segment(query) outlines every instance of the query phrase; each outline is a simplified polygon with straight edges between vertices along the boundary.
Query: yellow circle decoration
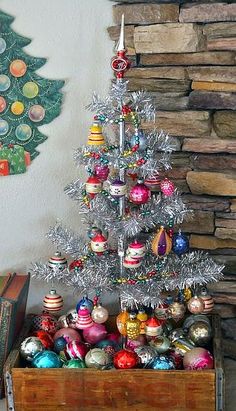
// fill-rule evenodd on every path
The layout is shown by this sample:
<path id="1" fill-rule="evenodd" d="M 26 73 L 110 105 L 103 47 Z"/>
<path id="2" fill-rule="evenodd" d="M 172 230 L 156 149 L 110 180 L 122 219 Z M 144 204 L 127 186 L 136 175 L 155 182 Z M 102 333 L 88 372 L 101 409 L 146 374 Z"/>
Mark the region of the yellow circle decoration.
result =
<path id="1" fill-rule="evenodd" d="M 22 91 L 24 96 L 31 99 L 37 96 L 39 92 L 39 88 L 37 84 L 34 82 L 28 82 L 24 84 Z"/>
<path id="2" fill-rule="evenodd" d="M 23 113 L 24 109 L 24 105 L 23 103 L 19 101 L 14 101 L 16 102 L 12 103 L 11 108 L 11 112 L 16 115 L 21 115 Z"/>

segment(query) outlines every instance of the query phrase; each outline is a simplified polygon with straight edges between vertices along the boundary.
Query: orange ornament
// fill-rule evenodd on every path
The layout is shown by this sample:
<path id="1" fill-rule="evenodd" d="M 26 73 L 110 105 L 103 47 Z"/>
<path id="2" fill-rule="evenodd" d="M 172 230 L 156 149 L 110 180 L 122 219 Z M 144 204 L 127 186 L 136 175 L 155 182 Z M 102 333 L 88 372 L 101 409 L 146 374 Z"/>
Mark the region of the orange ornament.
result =
<path id="1" fill-rule="evenodd" d="M 120 313 L 119 313 L 116 319 L 116 322 L 118 330 L 120 333 L 120 334 L 124 336 L 127 335 L 126 324 L 127 319 L 128 321 L 129 315 L 126 309 L 125 309 Z"/>
<path id="2" fill-rule="evenodd" d="M 12 61 L 9 69 L 12 76 L 17 77 L 15 78 L 21 77 L 26 73 L 27 67 L 24 61 L 19 59 L 15 59 L 17 60 Z"/>
<path id="3" fill-rule="evenodd" d="M 172 246 L 172 241 L 163 226 L 161 226 L 159 230 L 156 234 L 152 242 L 152 252 L 158 256 L 164 256 L 170 253 Z"/>

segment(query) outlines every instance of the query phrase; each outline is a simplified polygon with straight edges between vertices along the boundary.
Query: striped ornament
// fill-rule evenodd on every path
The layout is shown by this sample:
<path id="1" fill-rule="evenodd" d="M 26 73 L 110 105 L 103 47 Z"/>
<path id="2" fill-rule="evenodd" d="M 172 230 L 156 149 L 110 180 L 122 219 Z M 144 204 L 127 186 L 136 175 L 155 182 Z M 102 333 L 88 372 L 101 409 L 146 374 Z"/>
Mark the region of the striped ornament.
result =
<path id="1" fill-rule="evenodd" d="M 55 292 L 57 291 L 53 289 L 49 291 L 49 295 L 48 293 L 44 298 L 43 303 L 43 307 L 45 311 L 52 312 L 56 312 L 61 310 L 63 306 L 63 299 L 60 295 Z"/>
<path id="2" fill-rule="evenodd" d="M 204 308 L 202 312 L 202 314 L 208 314 L 212 312 L 214 307 L 214 301 L 211 295 L 208 294 L 205 290 L 201 292 L 200 296 L 204 303 Z"/>
<path id="3" fill-rule="evenodd" d="M 53 269 L 52 270 L 56 269 L 63 270 L 67 267 L 67 262 L 66 258 L 62 256 L 60 252 L 56 252 L 54 256 L 49 259 L 48 264 L 49 268 Z"/>

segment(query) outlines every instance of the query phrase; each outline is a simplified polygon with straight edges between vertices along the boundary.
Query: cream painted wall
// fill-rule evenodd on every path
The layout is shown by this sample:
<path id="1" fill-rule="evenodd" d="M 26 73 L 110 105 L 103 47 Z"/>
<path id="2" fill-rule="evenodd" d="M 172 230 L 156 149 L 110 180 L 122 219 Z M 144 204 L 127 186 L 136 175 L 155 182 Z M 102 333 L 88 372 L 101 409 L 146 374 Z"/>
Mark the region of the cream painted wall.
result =
<path id="1" fill-rule="evenodd" d="M 77 178 L 77 171 L 72 158 L 74 149 L 86 142 L 88 131 L 93 115 L 85 111 L 85 106 L 89 103 L 94 89 L 102 95 L 108 90 L 111 75 L 110 60 L 113 45 L 106 34 L 106 27 L 112 24 L 112 1 L 102 0 L 0 0 L 0 9 L 16 17 L 12 27 L 19 34 L 31 38 L 32 42 L 25 50 L 34 56 L 47 57 L 48 61 L 38 72 L 49 79 L 66 79 L 64 102 L 61 115 L 49 125 L 40 127 L 49 139 L 39 147 L 40 154 L 25 174 L 0 178 L 1 194 L 1 209 L 0 216 L 1 238 L 0 269 L 2 273 L 11 270 L 25 272 L 33 261 L 46 261 L 55 251 L 51 244 L 44 235 L 58 218 L 75 230 L 81 230 L 80 221 L 76 206 L 63 192 L 64 186 Z M 48 285 L 32 279 L 28 303 L 28 311 L 40 311 L 42 298 L 49 289 Z M 63 294 L 66 308 L 71 308 L 71 291 L 57 286 L 57 290 Z"/>

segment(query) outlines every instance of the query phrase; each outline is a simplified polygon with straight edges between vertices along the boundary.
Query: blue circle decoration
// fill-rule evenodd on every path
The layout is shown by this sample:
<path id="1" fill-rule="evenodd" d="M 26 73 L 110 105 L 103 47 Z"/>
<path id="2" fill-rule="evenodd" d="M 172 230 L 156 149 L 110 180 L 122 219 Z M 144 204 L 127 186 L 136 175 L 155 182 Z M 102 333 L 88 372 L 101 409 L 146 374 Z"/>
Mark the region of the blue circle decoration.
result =
<path id="1" fill-rule="evenodd" d="M 77 303 L 76 308 L 77 313 L 81 307 L 86 307 L 91 313 L 94 307 L 93 302 L 93 301 L 87 298 L 88 297 L 84 297 Z"/>
<path id="2" fill-rule="evenodd" d="M 7 121 L 1 118 L 0 119 L 0 136 L 6 135 L 9 130 L 9 125 Z"/>
<path id="3" fill-rule="evenodd" d="M 172 248 L 173 252 L 179 256 L 189 251 L 189 241 L 186 235 L 185 235 L 180 232 L 176 234 L 174 234 L 172 241 Z"/>
<path id="4" fill-rule="evenodd" d="M 33 358 L 32 363 L 31 363 L 33 367 L 38 368 L 61 368 L 62 366 L 62 362 L 56 353 L 52 351 L 44 351 L 37 353 Z M 44 355 L 39 355 L 42 354 Z"/>
<path id="5" fill-rule="evenodd" d="M 11 83 L 10 79 L 7 75 L 3 74 L 1 74 L 0 77 L 0 92 L 3 92 L 7 90 L 8 89 L 9 89 Z"/>
<path id="6" fill-rule="evenodd" d="M 1 37 L 0 38 L 0 54 L 4 53 L 4 52 L 6 49 L 6 44 L 5 40 Z"/>
<path id="7" fill-rule="evenodd" d="M 32 130 L 30 126 L 26 124 L 22 124 L 18 125 L 15 131 L 15 134 L 18 140 L 22 141 L 20 142 L 25 142 L 29 140 L 31 138 L 32 134 Z"/>
<path id="8" fill-rule="evenodd" d="M 165 355 L 161 355 L 154 358 L 154 359 L 149 362 L 145 368 L 147 368 L 157 370 L 171 370 L 176 368 L 172 359 Z"/>

